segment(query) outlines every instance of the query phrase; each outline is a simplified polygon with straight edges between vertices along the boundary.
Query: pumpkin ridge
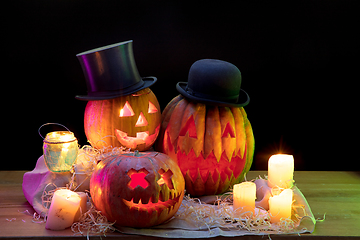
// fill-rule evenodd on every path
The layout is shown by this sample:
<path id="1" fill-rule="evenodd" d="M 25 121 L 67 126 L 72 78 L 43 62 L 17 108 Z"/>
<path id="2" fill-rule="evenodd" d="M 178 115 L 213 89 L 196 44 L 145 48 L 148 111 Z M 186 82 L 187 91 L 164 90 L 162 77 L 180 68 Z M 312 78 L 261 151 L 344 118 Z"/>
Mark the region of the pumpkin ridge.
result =
<path id="1" fill-rule="evenodd" d="M 242 160 L 243 164 L 241 165 L 237 165 L 237 167 L 232 170 L 235 178 L 238 179 L 243 172 L 246 172 L 250 169 L 247 169 L 248 163 L 249 162 L 246 157 L 248 149 L 246 147 L 245 149 L 245 153 L 243 157 L 241 157 L 241 151 L 240 149 L 236 157 L 238 157 Z M 251 162 L 250 164 L 249 168 L 251 166 Z M 242 180 L 241 178 L 240 180 Z"/>
<path id="2" fill-rule="evenodd" d="M 221 135 L 223 136 L 225 132 L 228 125 L 230 126 L 232 133 L 235 129 L 232 128 L 233 125 L 235 128 L 235 124 L 234 117 L 230 108 L 226 107 L 222 107 L 219 111 L 220 115 L 221 133 Z M 228 137 L 222 137 L 221 141 L 223 152 L 224 150 L 229 161 L 231 161 L 231 159 L 235 150 L 236 146 L 236 140 L 234 136 L 234 138 Z"/>
<path id="3" fill-rule="evenodd" d="M 169 138 L 172 145 L 174 145 L 174 149 L 176 149 L 177 145 L 178 138 L 181 126 L 180 122 L 181 122 L 182 117 L 187 105 L 187 102 L 183 99 L 184 100 L 180 100 L 176 105 L 173 111 L 174 112 L 178 114 L 172 114 L 170 118 L 169 123 L 166 130 L 169 134 Z M 171 131 L 170 132 L 169 127 L 171 127 Z"/>
<path id="4" fill-rule="evenodd" d="M 187 170 L 185 174 L 183 171 L 183 174 L 185 182 L 185 187 L 188 194 L 190 194 L 194 193 L 193 186 L 193 181 L 190 175 L 190 170 Z"/>
<path id="5" fill-rule="evenodd" d="M 205 183 L 205 195 L 211 195 L 215 194 L 218 190 L 219 185 L 220 181 L 220 177 L 218 175 L 216 180 L 215 182 L 213 176 L 210 171 L 209 172 L 208 177 Z M 217 170 L 218 169 L 216 169 L 213 174 L 216 175 L 216 173 L 219 174 Z"/>
<path id="6" fill-rule="evenodd" d="M 179 132 L 179 136 L 185 136 L 187 133 L 190 138 L 197 138 L 196 128 L 194 119 L 193 115 L 189 115 L 191 116 L 186 120 L 186 122 Z"/>
<path id="7" fill-rule="evenodd" d="M 203 194 L 209 194 L 213 192 L 220 193 L 227 190 L 233 183 L 241 180 L 246 172 L 250 169 L 254 154 L 254 138 L 251 126 L 244 108 L 240 107 L 226 107 L 206 105 L 202 103 L 192 102 L 178 95 L 167 105 L 163 114 L 163 120 L 168 122 L 163 122 L 161 126 L 166 126 L 166 129 L 161 131 L 161 135 L 157 144 L 162 151 L 172 157 L 178 163 L 184 177 L 187 192 L 195 196 L 199 196 Z M 218 181 L 219 185 L 215 186 Z"/>
<path id="8" fill-rule="evenodd" d="M 211 106 L 206 108 L 205 130 L 204 137 L 204 157 L 207 158 L 212 151 L 217 160 L 217 162 L 219 162 L 221 157 L 222 152 L 221 133 L 220 117 L 219 112 L 219 108 L 215 106 Z"/>
<path id="9" fill-rule="evenodd" d="M 250 168 L 252 164 L 254 154 L 255 146 L 255 140 L 253 136 L 253 131 L 249 120 L 247 119 L 246 118 L 245 127 L 245 132 L 247 137 L 246 148 L 247 150 L 246 159 L 248 159 L 246 170 L 249 171 Z"/>
<path id="10" fill-rule="evenodd" d="M 204 120 L 206 111 L 205 110 L 205 104 L 197 104 L 190 102 L 186 107 L 181 118 L 180 126 L 180 130 L 178 133 L 178 140 L 177 144 L 181 149 L 187 153 L 192 149 L 194 150 L 197 157 L 203 149 L 203 143 L 205 126 L 201 124 Z M 185 128 L 187 127 L 194 127 L 191 129 Z M 192 133 L 192 137 L 190 137 L 190 130 Z M 183 136 L 179 133 L 184 133 L 185 136 Z"/>
<path id="11" fill-rule="evenodd" d="M 222 175 L 225 176 L 224 178 L 221 176 L 223 180 L 221 181 L 220 182 L 218 190 L 215 194 L 219 193 L 224 192 L 230 187 L 230 183 L 229 178 L 227 175 L 227 174 Z"/>
<path id="12" fill-rule="evenodd" d="M 171 114 L 174 109 L 180 100 L 182 100 L 181 95 L 177 95 L 179 96 L 174 97 L 167 105 L 163 111 L 162 113 L 161 124 L 159 135 L 157 140 L 155 144 L 156 149 L 159 151 L 163 152 L 167 151 L 168 148 L 162 144 L 164 142 L 169 140 L 165 140 L 165 135 L 168 136 L 169 136 L 167 129 L 170 119 L 172 115 Z"/>
<path id="13" fill-rule="evenodd" d="M 181 95 L 177 95 L 179 96 L 174 97 L 167 105 L 163 111 L 163 113 L 162 113 L 164 117 L 170 116 L 172 111 L 176 106 L 179 102 L 180 101 L 184 98 L 181 97 Z"/>
<path id="14" fill-rule="evenodd" d="M 195 179 L 194 182 L 194 187 L 193 185 L 195 192 L 202 194 L 200 195 L 204 195 L 205 191 L 205 185 L 199 169 L 198 167 L 197 172 L 197 174 Z"/>

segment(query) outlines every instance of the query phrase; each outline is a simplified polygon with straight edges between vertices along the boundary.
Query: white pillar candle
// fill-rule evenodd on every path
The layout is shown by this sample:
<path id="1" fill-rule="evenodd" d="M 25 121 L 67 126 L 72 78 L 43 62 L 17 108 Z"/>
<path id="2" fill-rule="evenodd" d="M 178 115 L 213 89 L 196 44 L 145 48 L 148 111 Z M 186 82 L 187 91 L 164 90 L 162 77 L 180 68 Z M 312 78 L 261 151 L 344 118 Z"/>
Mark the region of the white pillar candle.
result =
<path id="1" fill-rule="evenodd" d="M 80 199 L 81 197 L 80 206 L 75 216 L 74 220 L 75 222 L 79 221 L 80 218 L 82 214 L 85 214 L 83 213 L 87 212 L 87 200 L 88 200 L 87 196 L 85 192 L 76 192 L 80 197 Z"/>
<path id="2" fill-rule="evenodd" d="M 244 216 L 246 216 L 251 217 L 255 212 L 255 208 L 256 188 L 256 184 L 252 182 L 244 182 L 239 184 L 235 184 L 233 188 L 233 203 L 234 211 L 236 211 L 236 213 L 240 213 Z"/>
<path id="3" fill-rule="evenodd" d="M 268 183 L 269 187 L 291 188 L 293 184 L 294 163 L 294 159 L 292 155 L 282 154 L 277 154 L 271 156 L 268 163 Z"/>
<path id="4" fill-rule="evenodd" d="M 52 199 L 46 223 L 46 229 L 55 230 L 62 230 L 69 227 L 73 224 L 75 215 L 80 207 L 81 197 L 76 193 L 72 191 L 65 189 L 62 189 L 55 191 L 54 195 Z"/>
<path id="5" fill-rule="evenodd" d="M 284 189 L 280 194 L 269 198 L 269 210 L 271 218 L 271 223 L 275 223 L 280 221 L 280 219 L 282 219 L 291 218 L 291 214 L 293 197 L 293 193 L 292 189 Z"/>

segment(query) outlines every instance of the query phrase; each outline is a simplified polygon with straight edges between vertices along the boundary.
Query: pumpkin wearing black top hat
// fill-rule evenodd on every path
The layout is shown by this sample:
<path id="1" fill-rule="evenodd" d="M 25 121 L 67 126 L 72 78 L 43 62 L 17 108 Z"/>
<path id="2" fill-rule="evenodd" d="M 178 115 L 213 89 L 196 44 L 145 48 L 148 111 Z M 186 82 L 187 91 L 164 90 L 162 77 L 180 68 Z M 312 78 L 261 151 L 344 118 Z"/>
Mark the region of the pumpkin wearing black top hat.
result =
<path id="1" fill-rule="evenodd" d="M 251 167 L 254 151 L 254 138 L 251 126 L 243 107 L 249 103 L 249 96 L 241 87 L 241 74 L 238 68 L 229 62 L 212 59 L 202 59 L 194 63 L 189 70 L 188 82 L 178 82 L 176 87 L 180 94 L 167 105 L 163 112 L 161 129 L 157 145 L 157 150 L 163 152 L 176 160 L 185 178 L 187 193 L 195 196 L 219 194 L 228 190 L 232 185 L 241 181 Z"/>
<path id="2" fill-rule="evenodd" d="M 86 79 L 88 94 L 84 95 L 76 96 L 77 99 L 88 101 L 85 111 L 84 120 L 85 135 L 93 147 L 99 148 L 112 146 L 117 147 L 123 146 L 135 150 L 144 151 L 150 148 L 155 141 L 159 133 L 161 118 L 160 106 L 156 97 L 149 87 L 155 83 L 157 79 L 156 77 L 140 77 L 134 59 L 132 47 L 132 41 L 127 41 L 83 52 L 77 55 Z"/>

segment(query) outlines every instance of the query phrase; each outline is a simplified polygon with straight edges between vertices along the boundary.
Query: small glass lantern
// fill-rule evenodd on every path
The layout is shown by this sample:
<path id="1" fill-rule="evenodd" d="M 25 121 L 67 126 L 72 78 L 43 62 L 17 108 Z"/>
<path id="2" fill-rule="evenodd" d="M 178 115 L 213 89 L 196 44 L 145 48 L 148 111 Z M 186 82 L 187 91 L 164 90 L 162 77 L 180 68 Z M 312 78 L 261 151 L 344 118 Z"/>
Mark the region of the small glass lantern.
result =
<path id="1" fill-rule="evenodd" d="M 67 172 L 71 170 L 74 163 L 77 157 L 78 153 L 78 144 L 77 140 L 72 132 L 68 131 L 57 131 L 48 133 L 43 141 L 43 151 L 46 167 L 52 172 Z"/>

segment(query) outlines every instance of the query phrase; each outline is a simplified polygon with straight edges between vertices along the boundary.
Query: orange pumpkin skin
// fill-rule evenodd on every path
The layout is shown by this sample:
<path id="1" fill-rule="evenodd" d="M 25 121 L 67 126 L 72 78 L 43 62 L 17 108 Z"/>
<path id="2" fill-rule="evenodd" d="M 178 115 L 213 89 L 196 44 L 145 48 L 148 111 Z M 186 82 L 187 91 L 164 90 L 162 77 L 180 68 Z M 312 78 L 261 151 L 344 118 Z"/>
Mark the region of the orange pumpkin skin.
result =
<path id="1" fill-rule="evenodd" d="M 107 217 L 110 222 L 115 222 L 115 226 L 125 226 L 142 228 L 149 227 L 163 223 L 172 217 L 177 211 L 181 204 L 184 194 L 185 185 L 183 176 L 177 164 L 168 156 L 164 154 L 156 152 L 148 152 L 140 153 L 136 153 L 122 154 L 108 157 L 100 162 L 93 173 L 90 180 L 90 191 L 93 203 L 98 210 Z"/>
<path id="2" fill-rule="evenodd" d="M 86 137 L 93 147 L 100 149 L 105 146 L 119 147 L 121 146 L 129 148 L 133 150 L 145 151 L 151 147 L 155 141 L 158 135 L 160 129 L 161 115 L 160 107 L 157 98 L 148 87 L 133 94 L 112 99 L 92 101 L 88 102 L 85 110 L 84 119 L 84 125 Z"/>
<path id="3" fill-rule="evenodd" d="M 251 167 L 254 153 L 254 138 L 251 125 L 243 108 L 225 107 L 212 106 L 201 103 L 191 102 L 178 95 L 165 108 L 162 115 L 162 123 L 160 132 L 156 147 L 157 151 L 163 152 L 168 155 L 177 162 L 184 176 L 186 185 L 186 192 L 194 196 L 219 194 L 225 192 L 234 184 L 240 182 Z"/>

